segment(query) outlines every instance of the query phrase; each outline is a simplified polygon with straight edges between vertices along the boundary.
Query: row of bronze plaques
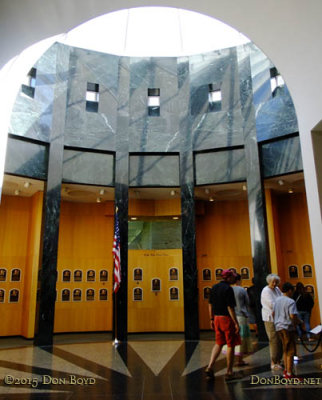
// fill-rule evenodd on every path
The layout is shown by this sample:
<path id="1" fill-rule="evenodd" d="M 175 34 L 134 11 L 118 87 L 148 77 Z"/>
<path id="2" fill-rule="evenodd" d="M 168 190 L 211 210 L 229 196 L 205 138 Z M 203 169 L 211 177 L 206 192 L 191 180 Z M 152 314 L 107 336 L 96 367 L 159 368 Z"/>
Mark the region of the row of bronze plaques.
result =
<path id="1" fill-rule="evenodd" d="M 246 279 L 246 280 L 250 279 L 250 272 L 248 267 L 242 267 L 240 270 L 240 272 L 235 268 L 228 268 L 232 270 L 236 273 L 240 273 L 241 276 L 241 279 Z M 212 279 L 212 271 L 209 269 L 207 268 L 202 270 L 202 280 L 205 281 L 211 281 Z M 215 269 L 215 279 L 217 280 L 221 280 L 222 278 L 222 276 L 221 275 L 224 269 L 222 268 L 219 268 Z"/>
<path id="2" fill-rule="evenodd" d="M 135 268 L 133 271 L 133 280 L 136 281 L 143 281 L 143 272 L 142 268 Z M 175 281 L 179 279 L 179 272 L 177 268 L 173 267 L 169 269 L 169 280 L 171 281 Z"/>
<path id="3" fill-rule="evenodd" d="M 312 266 L 308 264 L 304 264 L 301 269 L 302 271 L 302 277 L 305 278 L 311 278 L 313 277 L 313 273 Z M 297 265 L 291 265 L 288 267 L 289 277 L 292 278 L 299 278 L 299 273 L 298 271 L 299 269 Z"/>
<path id="4" fill-rule="evenodd" d="M 133 289 L 133 301 L 143 301 L 143 289 L 138 287 L 137 287 Z M 174 300 L 179 300 L 179 288 L 175 287 L 171 287 L 170 289 L 169 287 L 169 299 L 173 301 Z"/>
<path id="5" fill-rule="evenodd" d="M 11 270 L 10 275 L 10 281 L 14 282 L 18 282 L 21 281 L 21 269 L 17 268 L 15 268 Z M 7 279 L 8 273 L 7 269 L 3 268 L 1 268 L 0 271 L 0 281 L 6 281 Z"/>

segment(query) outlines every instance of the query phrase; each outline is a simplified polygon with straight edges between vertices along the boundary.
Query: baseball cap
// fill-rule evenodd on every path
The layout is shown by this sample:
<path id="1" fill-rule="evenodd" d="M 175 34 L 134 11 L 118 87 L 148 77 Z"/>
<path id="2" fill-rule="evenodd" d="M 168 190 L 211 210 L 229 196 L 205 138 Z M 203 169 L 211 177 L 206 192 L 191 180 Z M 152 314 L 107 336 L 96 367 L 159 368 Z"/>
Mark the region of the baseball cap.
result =
<path id="1" fill-rule="evenodd" d="M 222 278 L 234 277 L 235 278 L 237 277 L 236 273 L 234 271 L 230 269 L 227 269 L 223 270 L 221 274 Z"/>

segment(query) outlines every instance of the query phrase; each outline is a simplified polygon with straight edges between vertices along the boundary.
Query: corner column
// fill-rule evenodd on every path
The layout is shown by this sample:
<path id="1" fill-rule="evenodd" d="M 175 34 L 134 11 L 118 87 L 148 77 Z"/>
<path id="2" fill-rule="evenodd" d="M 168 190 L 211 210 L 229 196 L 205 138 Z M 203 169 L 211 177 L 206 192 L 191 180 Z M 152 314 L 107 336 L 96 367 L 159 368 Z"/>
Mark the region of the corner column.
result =
<path id="1" fill-rule="evenodd" d="M 41 257 L 40 292 L 36 325 L 35 345 L 42 346 L 52 345 L 53 341 L 54 321 L 56 293 L 57 267 L 58 242 L 60 214 L 61 192 L 63 161 L 64 139 L 65 120 L 67 103 L 68 71 L 69 67 L 69 48 L 62 45 L 57 44 L 57 58 L 56 81 L 53 104 L 52 117 L 52 125 L 50 141 L 48 153 L 48 165 L 47 182 L 44 197 L 43 219 Z"/>
<path id="2" fill-rule="evenodd" d="M 243 130 L 245 151 L 248 201 L 252 255 L 255 284 L 258 288 L 258 303 L 261 290 L 266 284 L 266 277 L 270 272 L 270 264 L 268 244 L 267 224 L 266 213 L 265 198 L 261 173 L 260 161 L 256 130 L 255 116 L 251 75 L 250 55 L 248 50 L 241 46 L 237 50 L 239 70 L 240 92 L 241 106 L 243 118 Z M 259 303 L 256 312 L 256 320 L 258 325 L 259 340 L 266 340 L 266 334 L 262 320 Z"/>
<path id="3" fill-rule="evenodd" d="M 178 89 L 179 91 L 178 102 L 181 106 L 179 111 L 180 149 L 180 169 L 181 203 L 183 267 L 184 301 L 184 310 L 185 336 L 186 340 L 199 340 L 199 334 L 198 290 L 198 277 L 196 253 L 195 212 L 194 187 L 194 176 L 192 138 L 192 133 L 190 113 L 190 104 L 186 102 L 190 97 L 189 60 L 184 58 L 178 61 L 178 68 L 181 72 L 178 75 Z"/>
<path id="4" fill-rule="evenodd" d="M 128 326 L 127 321 L 128 303 L 128 236 L 128 200 L 129 178 L 129 139 L 128 135 L 129 119 L 129 85 L 130 79 L 129 58 L 121 57 L 119 65 L 118 107 L 117 116 L 117 138 L 115 146 L 116 151 L 115 156 L 115 209 L 118 209 L 121 255 L 121 284 L 117 294 L 114 295 L 114 322 L 113 333 L 114 337 L 121 341 L 127 341 L 127 330 Z"/>

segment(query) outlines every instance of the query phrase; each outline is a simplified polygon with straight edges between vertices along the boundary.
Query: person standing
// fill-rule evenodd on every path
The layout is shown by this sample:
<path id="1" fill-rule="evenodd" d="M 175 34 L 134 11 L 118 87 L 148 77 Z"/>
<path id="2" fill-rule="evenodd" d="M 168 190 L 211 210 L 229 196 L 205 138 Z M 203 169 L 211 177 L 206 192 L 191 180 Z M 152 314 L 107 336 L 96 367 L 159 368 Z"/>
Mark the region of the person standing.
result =
<path id="1" fill-rule="evenodd" d="M 305 292 L 305 288 L 302 282 L 297 282 L 295 291 L 293 295 L 293 299 L 295 300 L 297 309 L 298 310 L 299 318 L 304 321 L 304 324 L 306 332 L 307 337 L 308 341 L 315 340 L 310 337 L 310 318 L 312 309 L 314 305 L 314 301 L 311 295 Z M 302 336 L 302 333 L 299 325 L 297 325 L 297 332 L 299 337 Z"/>
<path id="2" fill-rule="evenodd" d="M 283 296 L 280 296 L 276 301 L 274 307 L 274 320 L 275 328 L 282 341 L 284 362 L 285 368 L 282 376 L 287 379 L 294 378 L 296 377 L 293 373 L 294 356 L 296 353 L 296 326 L 303 322 L 298 316 L 298 312 L 295 301 L 292 297 L 294 290 L 293 285 L 287 281 L 282 287 Z"/>
<path id="3" fill-rule="evenodd" d="M 227 344 L 227 352 L 226 356 L 227 364 L 227 371 L 225 377 L 226 381 L 242 377 L 241 376 L 233 373 L 234 353 L 235 346 L 241 343 L 239 332 L 239 324 L 234 310 L 236 303 L 233 289 L 230 285 L 235 283 L 236 273 L 228 268 L 221 273 L 222 281 L 212 287 L 209 299 L 209 304 L 208 308 L 211 328 L 215 330 L 216 342 L 212 350 L 208 366 L 205 371 L 208 378 L 214 378 L 214 372 L 213 367 L 225 344 Z"/>
<path id="4" fill-rule="evenodd" d="M 233 287 L 236 303 L 235 311 L 236 315 L 240 328 L 241 345 L 239 347 L 239 352 L 236 348 L 236 353 L 238 360 L 237 366 L 244 366 L 248 365 L 243 359 L 244 354 L 248 354 L 252 352 L 251 340 L 251 336 L 248 322 L 249 310 L 249 300 L 248 295 L 245 289 L 241 285 L 241 275 L 237 273 L 236 281 Z"/>
<path id="5" fill-rule="evenodd" d="M 283 352 L 282 345 L 280 338 L 275 329 L 274 322 L 274 306 L 276 301 L 282 294 L 278 286 L 280 282 L 279 276 L 275 274 L 269 274 L 266 279 L 268 285 L 264 287 L 261 293 L 262 317 L 267 335 L 269 340 L 269 344 L 271 363 L 271 370 L 282 370 L 283 368 L 280 364 Z"/>

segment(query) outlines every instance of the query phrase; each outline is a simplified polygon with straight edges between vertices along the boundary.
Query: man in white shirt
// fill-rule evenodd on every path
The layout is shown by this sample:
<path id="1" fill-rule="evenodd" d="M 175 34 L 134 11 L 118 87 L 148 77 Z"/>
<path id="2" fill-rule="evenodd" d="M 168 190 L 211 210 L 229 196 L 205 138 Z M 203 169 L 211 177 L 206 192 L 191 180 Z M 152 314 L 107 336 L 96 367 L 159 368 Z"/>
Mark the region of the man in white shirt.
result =
<path id="1" fill-rule="evenodd" d="M 280 338 L 275 329 L 274 322 L 274 306 L 276 301 L 282 294 L 278 286 L 280 279 L 278 275 L 274 274 L 269 274 L 266 278 L 268 285 L 264 287 L 261 294 L 262 314 L 262 318 L 264 322 L 265 329 L 269 340 L 269 344 L 271 361 L 271 370 L 279 370 L 283 369 L 280 364 L 283 352 L 282 345 Z"/>

